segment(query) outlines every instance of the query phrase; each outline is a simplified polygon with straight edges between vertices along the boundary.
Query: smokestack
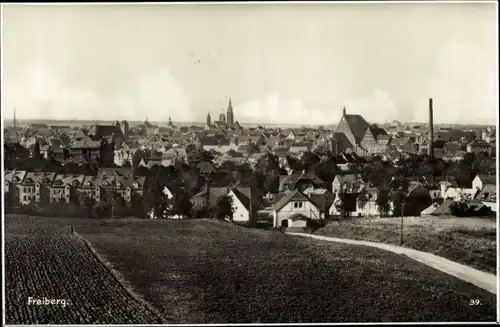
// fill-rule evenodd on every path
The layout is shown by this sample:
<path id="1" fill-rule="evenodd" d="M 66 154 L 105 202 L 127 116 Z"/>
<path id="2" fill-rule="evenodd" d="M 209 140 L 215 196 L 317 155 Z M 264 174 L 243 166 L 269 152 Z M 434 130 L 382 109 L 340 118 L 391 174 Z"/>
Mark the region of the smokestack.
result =
<path id="1" fill-rule="evenodd" d="M 434 154 L 433 141 L 434 137 L 433 122 L 433 99 L 431 98 L 429 98 L 429 127 L 430 131 L 429 136 L 428 155 L 432 158 L 430 159 L 434 158 Z"/>

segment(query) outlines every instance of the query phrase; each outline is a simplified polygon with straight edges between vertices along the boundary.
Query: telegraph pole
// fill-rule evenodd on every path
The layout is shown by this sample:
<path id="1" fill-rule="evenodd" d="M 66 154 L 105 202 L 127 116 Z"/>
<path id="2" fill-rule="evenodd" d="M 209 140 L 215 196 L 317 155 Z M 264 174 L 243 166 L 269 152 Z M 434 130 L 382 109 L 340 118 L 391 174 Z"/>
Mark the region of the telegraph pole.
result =
<path id="1" fill-rule="evenodd" d="M 401 212 L 400 231 L 400 245 L 404 244 L 403 243 L 403 238 L 404 218 L 404 207 L 405 197 L 403 183 L 403 175 L 401 175 L 400 180 L 400 192 L 401 190 L 400 198 Z"/>

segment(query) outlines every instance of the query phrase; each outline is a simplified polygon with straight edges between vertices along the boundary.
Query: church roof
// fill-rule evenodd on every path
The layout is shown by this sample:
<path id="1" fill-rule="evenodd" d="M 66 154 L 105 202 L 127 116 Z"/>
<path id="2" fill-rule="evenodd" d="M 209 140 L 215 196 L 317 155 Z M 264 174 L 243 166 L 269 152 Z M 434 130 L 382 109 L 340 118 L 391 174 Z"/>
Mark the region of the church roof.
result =
<path id="1" fill-rule="evenodd" d="M 346 113 L 345 118 L 350 130 L 354 137 L 357 144 L 358 143 L 359 144 L 363 138 L 365 134 L 367 129 L 370 127 L 369 125 L 364 118 L 360 115 L 347 115 Z"/>

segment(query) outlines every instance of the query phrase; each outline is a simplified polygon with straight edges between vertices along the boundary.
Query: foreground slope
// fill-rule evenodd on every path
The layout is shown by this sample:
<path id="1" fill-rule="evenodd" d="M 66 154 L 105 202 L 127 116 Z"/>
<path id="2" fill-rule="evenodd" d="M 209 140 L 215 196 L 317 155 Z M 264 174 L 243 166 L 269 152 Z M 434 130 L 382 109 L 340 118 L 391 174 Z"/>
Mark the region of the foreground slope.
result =
<path id="1" fill-rule="evenodd" d="M 312 322 L 416 321 L 495 321 L 495 296 L 474 286 L 401 256 L 376 249 L 297 238 L 279 233 L 248 229 L 221 222 L 197 220 L 175 221 L 115 221 L 102 221 L 99 226 L 82 224 L 75 227 L 79 234 L 86 238 L 124 277 L 138 293 L 161 312 L 165 319 L 179 323 Z M 479 300 L 481 305 L 469 306 L 470 300 Z"/>

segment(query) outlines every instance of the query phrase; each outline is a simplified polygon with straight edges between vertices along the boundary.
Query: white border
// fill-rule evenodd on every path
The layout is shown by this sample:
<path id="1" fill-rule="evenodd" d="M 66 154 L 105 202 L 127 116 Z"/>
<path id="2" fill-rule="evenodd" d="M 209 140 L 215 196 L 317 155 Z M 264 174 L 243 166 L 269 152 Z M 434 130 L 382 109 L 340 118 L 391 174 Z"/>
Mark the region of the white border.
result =
<path id="1" fill-rule="evenodd" d="M 96 6 L 103 5 L 205 5 L 237 4 L 241 5 L 256 4 L 266 4 L 270 5 L 277 4 L 349 4 L 353 5 L 358 4 L 429 4 L 484 3 L 496 3 L 496 16 L 497 26 L 496 35 L 497 45 L 496 49 L 497 59 L 496 64 L 499 60 L 498 43 L 499 32 L 498 21 L 499 16 L 498 9 L 498 1 L 435 1 L 328 1 L 270 1 L 262 2 L 258 1 L 238 2 L 174 2 L 142 2 L 138 3 L 122 2 L 116 2 L 112 3 L 108 2 L 96 3 L 89 2 L 73 3 L 64 2 L 54 3 L 10 3 L 9 6 L 24 6 L 28 5 L 39 6 L 73 5 L 74 6 L 83 5 L 87 6 L 92 5 Z M 382 324 L 391 325 L 401 324 L 410 325 L 424 324 L 424 322 L 414 322 L 410 323 L 297 323 L 247 324 L 237 324 L 244 326 L 276 325 L 281 326 L 285 325 L 296 326 L 312 326 L 317 325 L 321 326 L 332 325 L 378 325 Z M 500 235 L 498 231 L 500 226 L 500 215 L 497 211 L 497 323 L 500 322 L 500 284 L 499 280 L 500 262 L 500 253 L 499 249 Z M 2 197 L 4 193 L 4 184 L 3 180 L 4 174 L 4 118 L 4 113 L 3 98 L 0 97 L 0 111 L 2 132 L 0 137 L 1 141 L 1 165 L 2 181 L 1 185 Z M 499 148 L 498 144 L 499 136 L 499 111 L 500 105 L 497 101 L 496 111 L 496 174 L 497 192 L 498 194 L 500 180 L 498 175 L 499 167 Z M 2 270 L 5 274 L 5 252 L 4 205 L 2 198 L 1 226 L 2 244 L 2 259 L 1 257 Z M 0 3 L 0 65 L 4 64 L 3 63 L 3 8 L 5 4 Z M 470 325 L 484 325 L 492 323 L 462 322 L 443 322 L 432 324 L 441 325 L 459 324 Z M 6 301 L 2 301 L 2 326 L 5 326 L 5 302 Z M 0 94 L 4 94 L 3 79 L 3 70 L 0 66 L 1 90 Z M 230 326 L 234 324 L 200 324 L 196 326 Z M 5 294 L 5 278 L 2 278 L 2 299 L 6 299 Z M 496 74 L 496 85 L 500 85 L 499 74 L 499 67 L 497 66 Z M 36 325 L 39 326 L 71 326 L 69 325 Z M 193 324 L 180 324 L 176 326 L 193 326 Z M 110 326 L 132 326 L 130 325 L 107 325 Z M 98 325 L 79 325 L 82 326 L 100 326 Z M 131 325 L 134 326 L 152 326 L 150 325 Z M 500 201 L 497 198 L 497 208 Z M 167 325 L 157 325 L 160 326 L 169 326 Z M 499 95 L 497 92 L 497 100 Z"/>

